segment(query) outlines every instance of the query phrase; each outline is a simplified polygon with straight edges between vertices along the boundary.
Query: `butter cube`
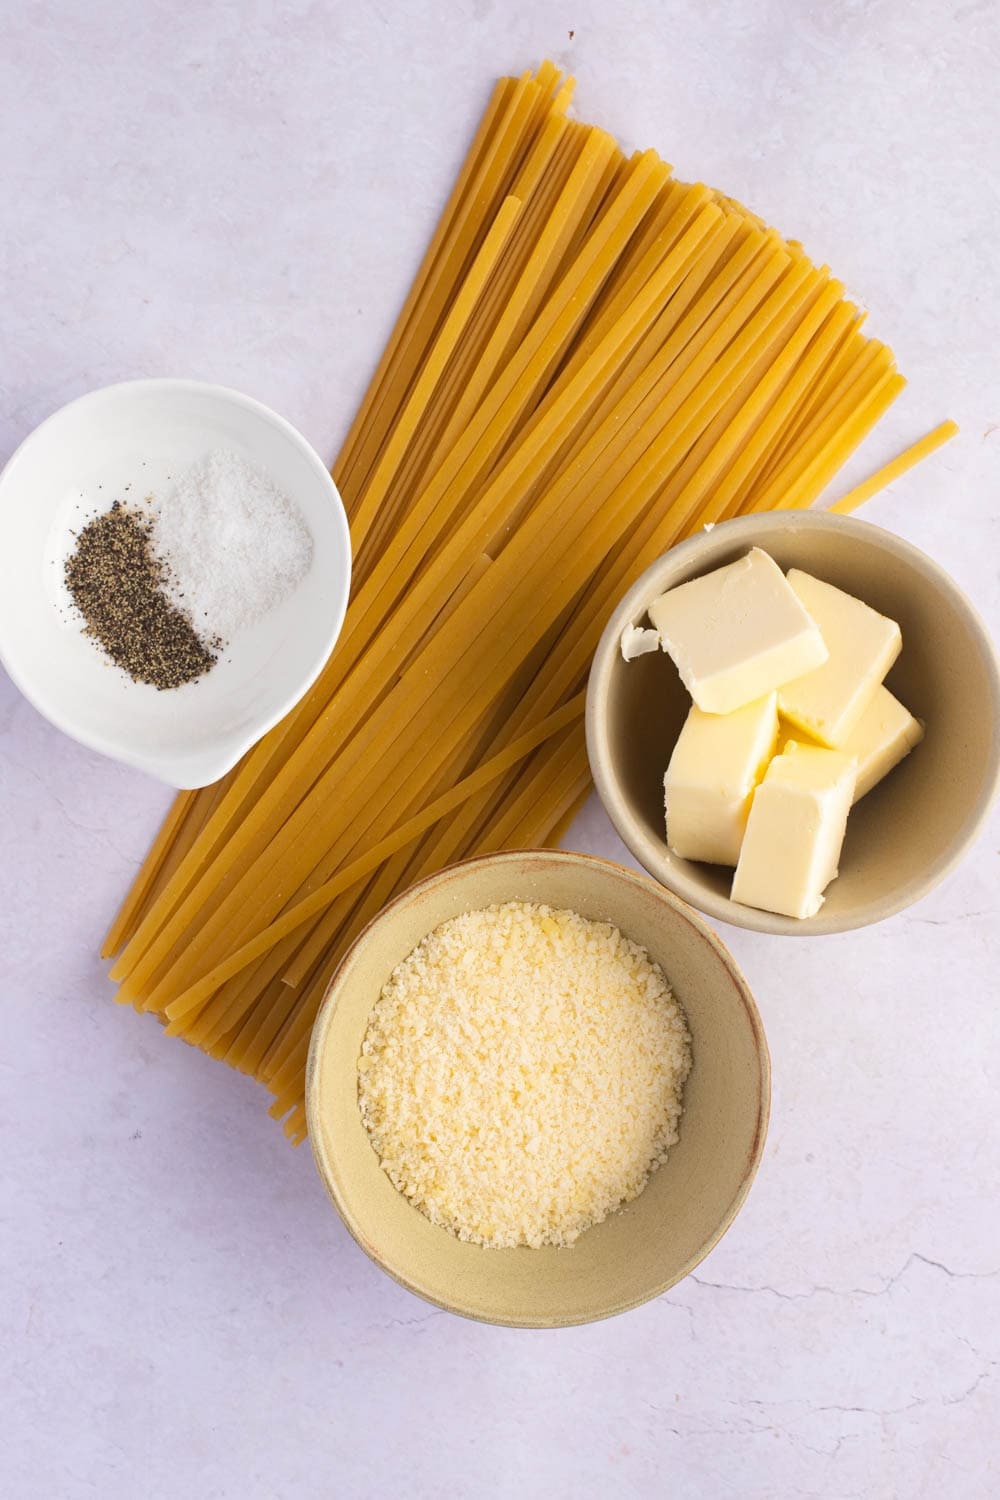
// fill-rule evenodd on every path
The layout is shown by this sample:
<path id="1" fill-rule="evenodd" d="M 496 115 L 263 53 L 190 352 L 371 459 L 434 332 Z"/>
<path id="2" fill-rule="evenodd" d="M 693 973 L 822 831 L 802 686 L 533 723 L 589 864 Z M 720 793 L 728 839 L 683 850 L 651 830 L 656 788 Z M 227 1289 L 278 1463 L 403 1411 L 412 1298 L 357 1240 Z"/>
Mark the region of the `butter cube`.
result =
<path id="1" fill-rule="evenodd" d="M 924 737 L 924 727 L 883 684 L 877 690 L 857 725 L 842 746 L 844 753 L 854 755 L 858 765 L 855 802 L 869 791 L 899 763 Z"/>
<path id="2" fill-rule="evenodd" d="M 842 749 L 899 653 L 902 644 L 900 626 L 855 597 L 800 570 L 791 569 L 787 581 L 820 630 L 829 652 L 828 659 L 821 665 L 779 688 L 779 709 L 782 715 L 823 745 Z"/>
<path id="3" fill-rule="evenodd" d="M 727 714 L 743 707 L 825 662 L 828 654 L 819 629 L 776 564 L 763 550 L 754 547 L 744 558 L 665 592 L 649 606 L 649 615 L 696 705 L 706 713 Z"/>
<path id="4" fill-rule="evenodd" d="M 664 780 L 667 841 L 671 850 L 682 858 L 734 866 L 738 860 L 754 790 L 761 779 L 775 748 L 778 730 L 777 695 L 772 693 L 728 715 L 708 714 L 692 705 L 673 752 Z"/>
<path id="5" fill-rule="evenodd" d="M 807 747 L 793 742 L 771 762 L 754 796 L 732 888 L 732 899 L 749 906 L 797 918 L 815 916 L 823 902 L 825 889 L 838 872 L 838 864 L 856 780 L 856 760 L 842 752 L 819 747 Z"/>
<path id="6" fill-rule="evenodd" d="M 841 748 L 844 753 L 855 756 L 858 768 L 854 799 L 855 803 L 884 778 L 924 738 L 924 726 L 893 695 L 885 686 L 881 684 L 858 723 Z M 779 717 L 778 755 L 782 753 L 791 741 L 816 744 L 795 727 Z"/>
<path id="7" fill-rule="evenodd" d="M 660 649 L 659 635 L 655 630 L 642 628 L 630 625 L 625 627 L 620 642 L 620 648 L 623 659 L 627 662 Z"/>

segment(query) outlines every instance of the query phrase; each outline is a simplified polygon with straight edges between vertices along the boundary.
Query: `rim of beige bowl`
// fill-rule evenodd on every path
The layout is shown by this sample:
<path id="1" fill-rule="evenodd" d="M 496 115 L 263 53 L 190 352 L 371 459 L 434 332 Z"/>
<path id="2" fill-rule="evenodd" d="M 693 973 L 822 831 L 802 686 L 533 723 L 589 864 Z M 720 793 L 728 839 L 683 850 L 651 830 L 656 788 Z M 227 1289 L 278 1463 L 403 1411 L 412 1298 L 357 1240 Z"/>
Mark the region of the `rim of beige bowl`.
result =
<path id="1" fill-rule="evenodd" d="M 657 1298 L 692 1273 L 727 1233 L 748 1197 L 762 1160 L 770 1122 L 772 1073 L 770 1052 L 761 1016 L 747 980 L 723 941 L 694 908 L 660 883 L 613 860 L 577 851 L 530 848 L 472 856 L 425 877 L 389 902 L 358 934 L 331 978 L 314 1022 L 307 1059 L 305 1097 L 310 1149 L 325 1191 L 352 1239 L 375 1265 L 403 1288 L 443 1311 L 492 1326 L 550 1329 L 586 1325 L 620 1315 Z M 418 896 L 423 890 L 454 875 L 456 871 L 488 864 L 516 863 L 526 857 L 582 867 L 601 866 L 630 883 L 649 888 L 693 928 L 722 961 L 746 1010 L 760 1064 L 757 1130 L 739 1187 L 716 1230 L 680 1269 L 641 1297 L 624 1299 L 593 1316 L 527 1321 L 489 1317 L 470 1306 L 441 1300 L 388 1264 L 372 1250 L 354 1215 L 342 1200 L 340 1177 L 335 1161 L 318 1146 L 318 1133 L 312 1129 L 312 1118 L 318 1108 L 318 1056 L 324 1033 L 336 1009 L 338 991 L 347 980 L 359 950 L 375 929 L 390 918 L 396 909 Z"/>
<path id="2" fill-rule="evenodd" d="M 732 518 L 669 549 L 645 570 L 614 609 L 597 646 L 588 679 L 586 709 L 586 738 L 591 771 L 600 800 L 623 842 L 651 877 L 705 915 L 737 927 L 779 936 L 814 937 L 863 928 L 894 916 L 927 895 L 961 862 L 981 831 L 1000 789 L 1000 661 L 986 626 L 975 606 L 949 573 L 923 551 L 885 528 L 851 517 L 819 511 L 773 512 Z M 931 584 L 948 594 L 980 640 L 993 700 L 994 762 L 964 832 L 952 848 L 897 892 L 841 918 L 797 920 L 743 906 L 702 887 L 682 871 L 674 868 L 643 834 L 614 773 L 607 732 L 607 704 L 610 675 L 618 656 L 621 632 L 644 611 L 650 599 L 663 589 L 660 576 L 699 558 L 725 536 L 761 539 L 789 528 L 838 531 L 884 548 L 925 576 Z"/>

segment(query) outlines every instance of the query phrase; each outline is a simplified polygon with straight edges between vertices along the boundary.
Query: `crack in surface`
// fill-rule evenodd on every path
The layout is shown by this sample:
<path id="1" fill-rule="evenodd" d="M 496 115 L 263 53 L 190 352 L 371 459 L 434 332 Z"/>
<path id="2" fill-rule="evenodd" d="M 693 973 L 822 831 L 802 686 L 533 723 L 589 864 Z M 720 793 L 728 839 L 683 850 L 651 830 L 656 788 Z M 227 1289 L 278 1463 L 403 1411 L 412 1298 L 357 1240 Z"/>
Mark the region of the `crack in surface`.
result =
<path id="1" fill-rule="evenodd" d="M 443 1310 L 436 1310 L 420 1316 L 411 1318 L 392 1318 L 378 1325 L 379 1331 L 387 1331 L 394 1328 L 401 1328 L 422 1327 L 432 1320 L 445 1316 Z"/>
<path id="2" fill-rule="evenodd" d="M 819 1283 L 802 1292 L 787 1292 L 768 1285 L 752 1286 L 710 1281 L 691 1273 L 690 1279 L 702 1288 L 749 1294 L 764 1293 L 785 1301 L 804 1301 L 821 1294 L 837 1297 L 863 1296 L 880 1298 L 890 1291 L 916 1263 L 941 1271 L 951 1279 L 987 1279 L 1000 1275 L 1000 1267 L 984 1271 L 965 1271 L 952 1269 L 945 1264 L 914 1250 L 900 1269 L 884 1280 L 883 1286 L 876 1289 L 865 1287 L 839 1288 Z"/>
<path id="3" fill-rule="evenodd" d="M 907 920 L 911 923 L 922 925 L 930 925 L 940 927 L 949 926 L 958 921 L 971 920 L 990 915 L 991 911 L 987 908 L 968 912 L 960 912 L 949 918 L 935 918 L 916 916 L 909 916 Z"/>
<path id="4" fill-rule="evenodd" d="M 992 1378 L 992 1367 L 996 1367 L 1000 1362 L 986 1358 L 986 1366 L 966 1388 L 952 1395 L 915 1396 L 909 1401 L 899 1406 L 881 1407 L 857 1404 L 827 1403 L 820 1405 L 805 1404 L 802 1410 L 789 1414 L 788 1423 L 800 1422 L 815 1415 L 831 1413 L 869 1417 L 883 1422 L 887 1419 L 904 1415 L 917 1409 L 935 1405 L 946 1406 L 959 1405 L 973 1396 L 986 1381 Z M 739 1400 L 729 1400 L 727 1404 L 738 1408 L 750 1406 L 764 1410 L 781 1406 L 796 1405 L 794 1401 L 768 1401 L 752 1398 L 743 1398 Z M 852 1435 L 840 1433 L 832 1449 L 811 1449 L 832 1457 Z M 799 1441 L 790 1430 L 786 1434 L 794 1441 Z M 959 1338 L 961 1342 L 972 1348 L 967 1339 Z M 812 1447 L 803 1441 L 802 1446 Z"/>
<path id="5" fill-rule="evenodd" d="M 679 1301 L 663 1293 L 656 1301 L 668 1305 L 685 1314 L 687 1318 L 689 1329 L 692 1339 L 696 1338 L 694 1316 L 694 1309 L 687 1304 Z"/>

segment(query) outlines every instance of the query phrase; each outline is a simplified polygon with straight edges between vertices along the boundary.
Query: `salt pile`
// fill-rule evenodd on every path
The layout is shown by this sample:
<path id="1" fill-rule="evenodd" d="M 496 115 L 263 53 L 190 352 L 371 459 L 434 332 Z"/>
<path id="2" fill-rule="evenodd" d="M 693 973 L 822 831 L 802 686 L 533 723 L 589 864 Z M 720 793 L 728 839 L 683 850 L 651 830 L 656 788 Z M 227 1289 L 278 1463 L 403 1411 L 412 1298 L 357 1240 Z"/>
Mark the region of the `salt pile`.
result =
<path id="1" fill-rule="evenodd" d="M 310 568 L 313 546 L 311 534 L 297 508 L 264 472 L 231 450 L 216 450 L 183 476 L 170 496 L 153 501 L 153 543 L 167 566 L 166 592 L 204 638 L 226 642 L 289 596 Z"/>

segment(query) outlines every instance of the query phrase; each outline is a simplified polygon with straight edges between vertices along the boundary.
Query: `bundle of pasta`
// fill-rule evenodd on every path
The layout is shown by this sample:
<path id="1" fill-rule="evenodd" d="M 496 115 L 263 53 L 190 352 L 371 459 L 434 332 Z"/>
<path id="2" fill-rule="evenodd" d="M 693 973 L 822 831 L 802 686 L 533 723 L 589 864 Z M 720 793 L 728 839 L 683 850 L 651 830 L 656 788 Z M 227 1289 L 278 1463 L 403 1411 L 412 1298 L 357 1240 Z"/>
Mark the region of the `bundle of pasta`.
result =
<path id="1" fill-rule="evenodd" d="M 902 389 L 889 349 L 861 334 L 861 316 L 832 275 L 741 207 L 708 187 L 678 182 L 653 150 L 625 157 L 609 134 L 566 117 L 571 88 L 548 63 L 535 73 L 498 83 L 434 238 L 334 470 L 351 517 L 356 586 L 340 643 L 310 694 L 217 787 L 179 795 L 105 942 L 120 1000 L 160 1014 L 171 1032 L 264 1081 L 291 1138 L 304 1137 L 303 1074 L 312 1022 L 329 979 L 352 938 L 394 893 L 451 861 L 475 852 L 556 842 L 590 786 L 581 719 L 588 662 L 607 616 L 625 587 L 662 551 L 704 523 L 763 508 L 809 506 Z"/>

